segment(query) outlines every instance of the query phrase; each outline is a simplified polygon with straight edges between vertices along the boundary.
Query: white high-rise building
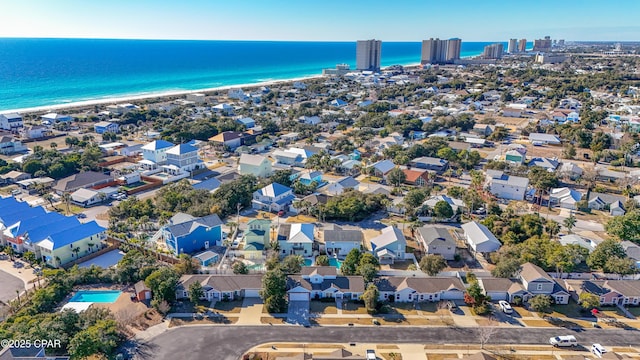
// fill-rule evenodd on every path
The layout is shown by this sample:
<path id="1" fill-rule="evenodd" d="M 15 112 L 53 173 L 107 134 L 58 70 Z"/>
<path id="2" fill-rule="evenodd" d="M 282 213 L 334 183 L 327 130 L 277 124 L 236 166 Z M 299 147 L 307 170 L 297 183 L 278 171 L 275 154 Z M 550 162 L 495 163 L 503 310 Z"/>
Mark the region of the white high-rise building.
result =
<path id="1" fill-rule="evenodd" d="M 513 38 L 515 39 L 510 39 L 508 45 L 508 53 L 513 54 L 518 52 L 518 39 L 517 39 Z"/>
<path id="2" fill-rule="evenodd" d="M 527 50 L 526 51 L 527 44 L 527 40 L 525 39 L 520 39 L 518 43 L 518 52 L 526 52 Z"/>
<path id="3" fill-rule="evenodd" d="M 484 47 L 483 58 L 488 59 L 501 59 L 504 51 L 504 47 L 502 43 L 497 43 L 495 44 L 489 45 Z"/>
<path id="4" fill-rule="evenodd" d="M 371 40 L 357 40 L 356 57 L 356 69 L 360 70 L 379 71 L 381 62 L 381 41 L 373 39 Z"/>

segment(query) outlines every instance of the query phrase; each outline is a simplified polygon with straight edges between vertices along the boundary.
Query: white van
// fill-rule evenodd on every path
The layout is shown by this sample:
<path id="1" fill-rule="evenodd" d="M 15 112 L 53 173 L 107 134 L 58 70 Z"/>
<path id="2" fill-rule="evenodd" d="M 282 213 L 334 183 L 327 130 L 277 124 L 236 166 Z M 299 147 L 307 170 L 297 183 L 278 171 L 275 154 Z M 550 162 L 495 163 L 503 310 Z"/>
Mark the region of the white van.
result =
<path id="1" fill-rule="evenodd" d="M 607 352 L 605 348 L 601 345 L 597 343 L 593 343 L 595 344 L 592 344 L 591 351 L 596 357 L 601 358 Z"/>
<path id="2" fill-rule="evenodd" d="M 566 336 L 562 336 L 552 337 L 549 339 L 549 343 L 555 347 L 567 347 L 571 346 L 574 347 L 578 345 L 576 338 L 572 335 L 568 335 Z"/>

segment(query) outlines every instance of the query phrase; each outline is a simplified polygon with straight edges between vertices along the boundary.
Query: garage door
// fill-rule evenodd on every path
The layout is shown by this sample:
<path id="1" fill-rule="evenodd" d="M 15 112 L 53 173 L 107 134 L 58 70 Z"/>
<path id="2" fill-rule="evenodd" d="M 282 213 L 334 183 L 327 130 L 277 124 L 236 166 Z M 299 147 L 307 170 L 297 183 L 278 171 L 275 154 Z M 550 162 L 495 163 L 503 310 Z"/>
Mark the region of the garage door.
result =
<path id="1" fill-rule="evenodd" d="M 289 301 L 309 301 L 309 294 L 307 293 L 290 293 L 289 296 Z"/>
<path id="2" fill-rule="evenodd" d="M 464 293 L 460 291 L 446 291 L 441 295 L 441 299 L 444 300 L 463 300 L 464 298 Z"/>
<path id="3" fill-rule="evenodd" d="M 507 300 L 507 294 L 504 292 L 489 292 L 488 294 L 491 298 L 492 301 Z"/>
<path id="4" fill-rule="evenodd" d="M 252 298 L 258 298 L 259 296 L 259 289 L 246 289 L 245 292 L 245 297 Z"/>
<path id="5" fill-rule="evenodd" d="M 150 291 L 146 291 L 145 294 L 145 299 L 150 300 L 151 298 L 151 293 Z"/>

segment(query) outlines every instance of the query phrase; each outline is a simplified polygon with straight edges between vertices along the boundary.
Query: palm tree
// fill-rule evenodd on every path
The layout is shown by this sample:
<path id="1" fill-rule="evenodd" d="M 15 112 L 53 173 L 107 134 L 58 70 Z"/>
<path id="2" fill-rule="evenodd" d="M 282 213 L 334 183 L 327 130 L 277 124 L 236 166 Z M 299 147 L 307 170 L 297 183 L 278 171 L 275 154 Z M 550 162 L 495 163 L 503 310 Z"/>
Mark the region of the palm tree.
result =
<path id="1" fill-rule="evenodd" d="M 571 215 L 567 218 L 564 220 L 563 224 L 567 229 L 570 234 L 572 232 L 572 228 L 576 225 L 577 220 L 575 216 L 574 216 L 572 212 Z"/>
<path id="2" fill-rule="evenodd" d="M 68 216 L 71 213 L 70 208 L 71 195 L 67 192 L 66 192 L 62 194 L 62 199 L 66 206 L 66 211 Z"/>
<path id="3" fill-rule="evenodd" d="M 6 252 L 8 256 L 9 255 L 11 261 L 15 260 L 14 259 L 14 257 L 13 257 L 15 253 L 14 249 L 9 245 L 5 248 L 5 254 Z"/>
<path id="4" fill-rule="evenodd" d="M 90 242 L 91 243 L 87 243 L 87 245 L 89 249 L 90 252 L 93 252 L 92 249 L 95 244 L 94 244 Z"/>
<path id="5" fill-rule="evenodd" d="M 43 195 L 43 199 L 49 202 L 51 206 L 51 207 L 55 209 L 54 205 L 53 204 L 53 200 L 54 198 L 52 194 L 48 193 Z"/>
<path id="6" fill-rule="evenodd" d="M 75 254 L 76 260 L 78 257 L 78 253 L 80 252 L 80 248 L 78 247 L 76 247 L 72 250 Z"/>

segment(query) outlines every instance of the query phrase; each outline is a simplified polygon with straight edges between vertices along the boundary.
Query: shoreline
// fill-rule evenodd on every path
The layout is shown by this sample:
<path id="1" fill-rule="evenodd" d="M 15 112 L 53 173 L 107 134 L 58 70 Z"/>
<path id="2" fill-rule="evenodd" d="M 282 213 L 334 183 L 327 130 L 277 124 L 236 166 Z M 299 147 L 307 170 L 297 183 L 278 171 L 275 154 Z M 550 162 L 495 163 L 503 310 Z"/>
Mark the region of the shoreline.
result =
<path id="1" fill-rule="evenodd" d="M 101 99 L 96 99 L 77 101 L 61 104 L 47 105 L 23 108 L 0 110 L 0 114 L 15 113 L 26 114 L 30 113 L 51 112 L 58 110 L 65 110 L 80 109 L 98 105 L 125 103 L 143 100 L 154 99 L 160 101 L 164 98 L 179 96 L 196 93 L 208 93 L 218 91 L 223 91 L 238 88 L 245 88 L 250 89 L 265 86 L 270 86 L 300 81 L 324 78 L 323 74 L 317 75 L 310 75 L 292 78 L 274 80 L 262 81 L 254 83 L 249 83 L 219 86 L 215 87 L 189 90 L 173 90 L 152 92 L 141 94 L 136 94 L 108 97 Z M 419 67 L 420 63 L 401 65 L 406 68 L 412 68 Z M 394 65 L 392 65 L 381 68 L 382 71 Z"/>

